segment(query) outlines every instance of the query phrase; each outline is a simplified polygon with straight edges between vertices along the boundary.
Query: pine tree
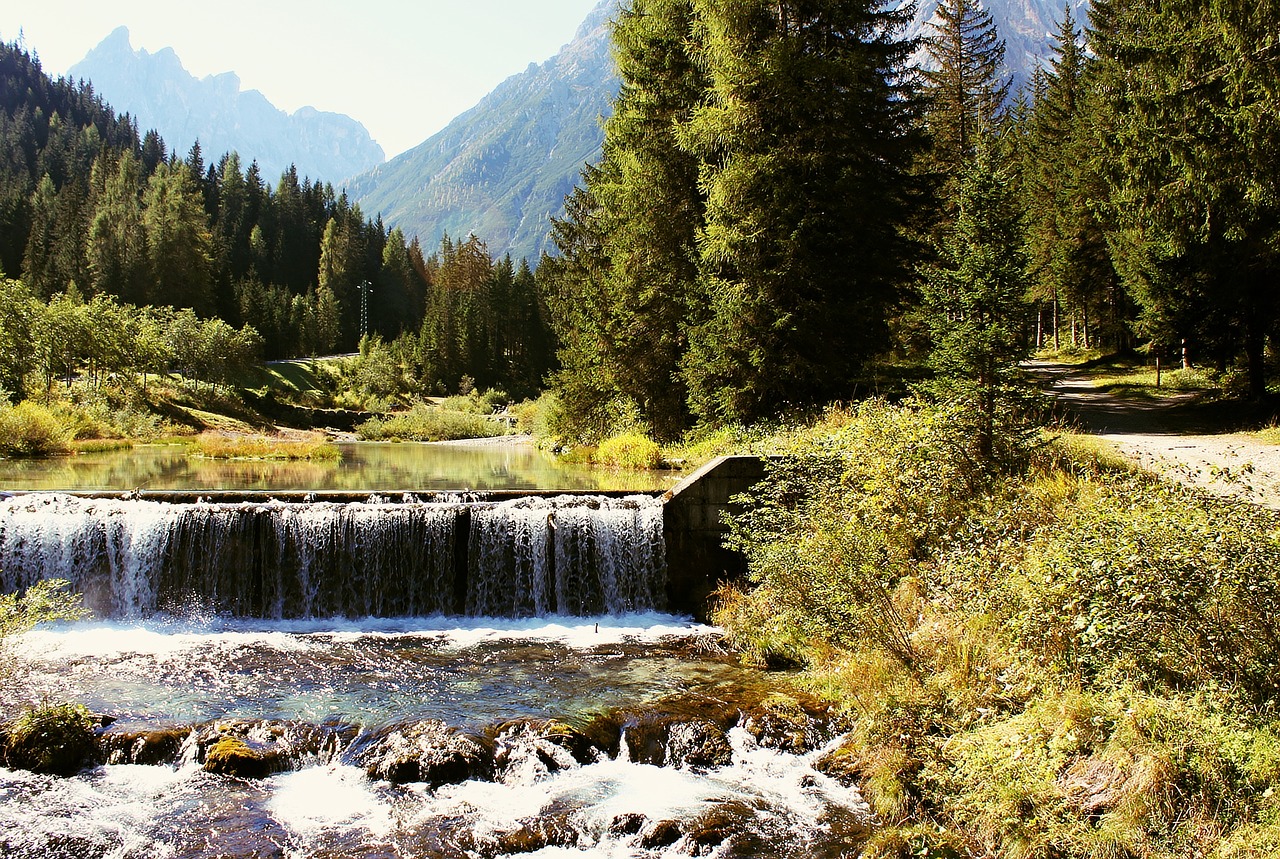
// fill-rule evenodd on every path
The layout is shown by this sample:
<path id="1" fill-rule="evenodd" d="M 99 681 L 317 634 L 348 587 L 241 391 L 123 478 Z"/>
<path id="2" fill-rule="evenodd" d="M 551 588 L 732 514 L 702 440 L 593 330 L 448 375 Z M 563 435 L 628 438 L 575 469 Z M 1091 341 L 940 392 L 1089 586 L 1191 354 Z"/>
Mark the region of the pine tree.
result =
<path id="1" fill-rule="evenodd" d="M 1021 212 L 1010 168 L 998 166 L 989 147 L 981 143 L 959 178 L 955 203 L 956 216 L 946 233 L 936 261 L 928 269 L 924 293 L 933 331 L 933 347 L 929 362 L 936 376 L 928 388 L 936 398 L 952 404 L 970 429 L 976 454 L 984 462 L 1012 462 L 1028 427 L 1022 414 L 1023 388 L 1017 377 L 1017 364 L 1026 354 L 1024 287 L 1026 260 L 1022 248 Z"/>
<path id="2" fill-rule="evenodd" d="M 1274 286 L 1280 273 L 1280 202 L 1275 178 L 1280 172 L 1280 126 L 1274 108 L 1280 92 L 1280 67 L 1276 62 L 1276 34 L 1280 29 L 1280 9 L 1273 4 L 1241 4 L 1223 0 L 1170 2 L 1098 0 L 1093 15 L 1091 71 L 1107 108 L 1098 121 L 1105 133 L 1098 135 L 1112 211 L 1121 230 L 1111 239 L 1125 283 L 1142 308 L 1142 329 L 1158 345 L 1185 338 L 1225 360 L 1244 353 L 1252 395 L 1260 397 L 1266 392 L 1265 346 L 1280 314 L 1280 296 Z"/>
<path id="3" fill-rule="evenodd" d="M 989 12 L 981 6 L 979 0 L 941 0 L 934 19 L 929 22 L 930 34 L 924 41 L 931 63 L 922 71 L 928 104 L 926 122 L 933 141 L 933 158 L 937 170 L 946 177 L 957 177 L 983 138 L 994 133 L 998 116 L 1008 96 L 1010 82 L 1004 72 L 1005 45 Z"/>
<path id="4" fill-rule="evenodd" d="M 149 266 L 150 282 L 146 303 L 163 304 L 179 308 L 191 308 L 199 315 L 207 316 L 213 311 L 211 235 L 199 188 L 187 165 L 179 163 L 160 166 L 148 182 L 144 198 L 145 208 L 143 220 Z"/>
<path id="5" fill-rule="evenodd" d="M 556 381 L 568 419 L 590 434 L 610 421 L 609 414 L 626 413 L 662 437 L 674 437 L 689 423 L 689 408 L 679 364 L 687 348 L 687 328 L 703 303 L 691 297 L 699 287 L 696 241 L 704 210 L 696 157 L 681 147 L 675 131 L 701 97 L 706 81 L 689 52 L 693 13 L 691 0 L 638 0 L 622 11 L 611 34 L 621 87 L 606 125 L 601 162 L 583 173 L 583 183 L 552 232 L 561 257 L 539 264 L 539 279 L 547 286 L 560 332 L 560 369 Z"/>
<path id="6" fill-rule="evenodd" d="M 146 233 L 143 223 L 140 195 L 141 172 L 139 162 L 130 152 L 124 152 L 114 164 L 102 157 L 95 163 L 91 182 L 93 189 L 89 203 L 92 214 L 85 251 L 92 292 L 114 295 L 129 303 L 147 304 L 149 276 Z"/>
<path id="7" fill-rule="evenodd" d="M 1115 347 L 1126 341 L 1120 317 L 1128 313 L 1111 259 L 1099 201 L 1105 197 L 1097 162 L 1094 125 L 1096 96 L 1087 88 L 1081 38 L 1068 4 L 1057 37 L 1057 54 L 1046 73 L 1039 77 L 1034 108 L 1028 123 L 1030 128 L 1026 180 L 1029 215 L 1027 233 L 1032 295 L 1041 305 L 1041 342 L 1046 328 L 1056 349 L 1061 346 L 1059 320 L 1065 315 L 1080 323 L 1079 330 L 1099 344 L 1105 338 Z M 1071 344 L 1089 346 L 1090 341 Z"/>

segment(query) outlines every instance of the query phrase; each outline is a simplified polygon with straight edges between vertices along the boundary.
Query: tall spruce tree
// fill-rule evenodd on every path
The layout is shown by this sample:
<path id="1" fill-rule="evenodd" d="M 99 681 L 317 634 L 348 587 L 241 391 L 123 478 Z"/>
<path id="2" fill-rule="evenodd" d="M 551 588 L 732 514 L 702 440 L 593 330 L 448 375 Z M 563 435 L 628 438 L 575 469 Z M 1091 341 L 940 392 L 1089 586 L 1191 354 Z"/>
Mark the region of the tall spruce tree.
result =
<path id="1" fill-rule="evenodd" d="M 1028 213 L 1027 234 L 1030 294 L 1040 307 L 1038 346 L 1048 342 L 1061 348 L 1060 324 L 1068 321 L 1074 335 L 1072 345 L 1090 346 L 1105 341 L 1116 347 L 1128 341 L 1123 321 L 1128 307 L 1111 260 L 1101 203 L 1106 194 L 1099 171 L 1094 124 L 1097 95 L 1087 87 L 1082 37 L 1067 4 L 1056 39 L 1056 55 L 1039 81 L 1029 122 L 1029 156 L 1026 160 L 1025 183 Z"/>
<path id="2" fill-rule="evenodd" d="M 693 6 L 689 0 L 637 0 L 621 12 L 613 30 L 614 54 L 622 86 L 606 125 L 602 161 L 583 177 L 589 193 L 567 211 L 567 219 L 581 217 L 582 224 L 563 223 L 557 230 L 562 255 L 583 254 L 584 258 L 547 268 L 564 320 L 574 329 L 563 338 L 559 388 L 566 392 L 583 388 L 608 388 L 605 399 L 621 399 L 661 437 L 675 437 L 688 423 L 687 392 L 679 370 L 687 345 L 686 330 L 701 304 L 690 295 L 698 287 L 697 236 L 705 209 L 698 183 L 698 163 L 676 140 L 675 131 L 701 97 L 706 82 L 688 51 Z M 564 403 L 583 424 L 592 421 L 576 407 L 595 410 L 599 395 L 567 396 Z M 589 232 L 599 238 L 599 246 L 587 247 L 574 242 Z M 584 255 L 596 255 L 590 265 Z M 595 379 L 574 378 L 587 373 Z"/>
<path id="3" fill-rule="evenodd" d="M 1026 261 L 1022 242 L 1021 203 L 1015 189 L 1011 165 L 998 165 L 989 145 L 981 143 L 960 174 L 955 203 L 956 217 L 946 232 L 936 260 L 927 270 L 924 293 L 933 327 L 933 348 L 928 362 L 936 375 L 927 389 L 940 400 L 951 403 L 970 431 L 977 457 L 988 463 L 1012 462 L 1025 434 L 1024 388 L 1017 375 L 1017 364 L 1026 354 L 1024 284 Z"/>
<path id="4" fill-rule="evenodd" d="M 958 177 L 968 159 L 985 136 L 992 134 L 1009 91 L 1010 81 L 1004 70 L 1005 46 L 990 13 L 976 0 L 941 0 L 924 43 L 931 63 L 922 71 L 927 101 L 927 123 L 933 142 L 932 155 L 937 171 L 945 177 Z"/>
<path id="5" fill-rule="evenodd" d="M 751 420 L 852 395 L 863 362 L 887 343 L 886 311 L 894 300 L 912 254 L 901 229 L 910 212 L 912 185 L 906 171 L 917 147 L 904 67 L 911 46 L 897 36 L 905 17 L 876 3 L 839 0 L 695 0 L 694 53 L 709 82 L 706 94 L 680 129 L 680 141 L 700 162 L 700 184 L 707 197 L 705 224 L 699 235 L 701 277 L 709 305 L 704 321 L 692 330 L 683 369 L 695 413 L 709 421 Z"/>

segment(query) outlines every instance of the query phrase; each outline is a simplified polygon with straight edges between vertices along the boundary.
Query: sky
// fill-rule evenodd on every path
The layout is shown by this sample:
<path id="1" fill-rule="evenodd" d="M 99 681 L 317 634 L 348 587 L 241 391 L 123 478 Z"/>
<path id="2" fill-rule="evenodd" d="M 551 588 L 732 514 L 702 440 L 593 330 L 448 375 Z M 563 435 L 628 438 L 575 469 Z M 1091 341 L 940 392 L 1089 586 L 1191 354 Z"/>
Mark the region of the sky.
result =
<path id="1" fill-rule="evenodd" d="M 128 26 L 132 47 L 153 53 L 171 46 L 189 72 L 198 77 L 232 71 L 240 77 L 242 90 L 257 89 L 278 108 L 291 112 L 303 106 L 346 114 L 363 123 L 390 158 L 420 143 L 478 101 L 504 79 L 556 54 L 599 0 L 234 0 L 205 5 L 168 0 L 17 0 L 0 4 L 0 40 L 11 42 L 22 33 L 26 48 L 39 56 L 44 71 L 54 77 L 64 73 L 118 26 Z"/>

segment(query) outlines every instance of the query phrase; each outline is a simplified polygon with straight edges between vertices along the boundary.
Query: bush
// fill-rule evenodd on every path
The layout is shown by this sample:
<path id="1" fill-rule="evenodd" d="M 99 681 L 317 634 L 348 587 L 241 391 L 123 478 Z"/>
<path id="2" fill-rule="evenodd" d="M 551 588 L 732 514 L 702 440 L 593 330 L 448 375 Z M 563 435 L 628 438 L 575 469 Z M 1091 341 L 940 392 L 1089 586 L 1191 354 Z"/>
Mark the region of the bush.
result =
<path id="1" fill-rule="evenodd" d="M 661 466 L 662 460 L 660 445 L 645 436 L 637 433 L 627 433 L 610 437 L 599 444 L 594 455 L 595 461 L 599 464 L 612 467 L 631 469 L 653 469 Z"/>
<path id="2" fill-rule="evenodd" d="M 15 406 L 0 405 L 0 455 L 15 457 L 42 457 L 69 452 L 72 429 L 47 408 L 32 401 L 24 401 Z"/>
<path id="3" fill-rule="evenodd" d="M 361 439 L 374 441 L 387 440 L 442 441 L 495 437 L 510 434 L 506 425 L 477 414 L 445 410 L 437 407 L 417 406 L 412 410 L 372 419 L 356 427 L 356 433 Z"/>
<path id="4" fill-rule="evenodd" d="M 1093 483 L 1064 514 L 1061 522 L 1032 545 L 1026 568 L 1026 606 L 1014 620 L 1024 646 L 1085 680 L 1113 675 L 1177 687 L 1214 681 L 1234 685 L 1256 696 L 1270 696 L 1280 691 L 1280 640 L 1273 621 L 1280 612 L 1280 514 L 1250 505 L 1226 503 L 1196 492 L 1140 478 L 1114 478 Z"/>

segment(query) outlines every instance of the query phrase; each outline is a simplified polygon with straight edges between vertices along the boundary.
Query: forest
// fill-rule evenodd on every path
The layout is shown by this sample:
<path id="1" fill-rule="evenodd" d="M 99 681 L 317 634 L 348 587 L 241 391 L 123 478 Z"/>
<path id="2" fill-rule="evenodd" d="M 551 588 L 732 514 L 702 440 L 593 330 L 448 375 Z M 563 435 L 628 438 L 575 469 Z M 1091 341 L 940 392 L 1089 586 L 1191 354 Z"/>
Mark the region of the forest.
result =
<path id="1" fill-rule="evenodd" d="M 588 170 L 553 229 L 560 252 L 541 272 L 561 340 L 561 368 L 553 379 L 569 423 L 591 436 L 626 414 L 668 439 L 697 424 L 746 423 L 875 393 L 890 366 L 923 365 L 945 385 L 974 382 L 993 392 L 997 371 L 1037 348 L 1088 348 L 1191 361 L 1233 378 L 1236 389 L 1255 398 L 1265 395 L 1277 318 L 1277 57 L 1274 10 L 1232 5 L 1098 0 L 1085 27 L 1065 9 L 1049 61 L 1022 92 L 1002 73 L 1004 45 L 989 14 L 976 1 L 946 0 L 921 44 L 900 38 L 906 14 L 874 3 L 636 0 L 618 18 L 613 39 L 622 87 L 606 129 L 603 158 Z"/>
<path id="2" fill-rule="evenodd" d="M 363 336 L 410 341 L 418 394 L 454 392 L 465 374 L 483 386 L 502 386 L 519 394 L 534 393 L 549 361 L 545 318 L 528 265 L 492 259 L 480 238 L 446 239 L 426 254 L 416 240 L 367 217 L 329 184 L 285 171 L 273 185 L 232 151 L 206 166 L 198 141 L 184 157 L 169 152 L 156 131 L 139 132 L 129 115 L 114 113 L 86 83 L 48 78 L 33 55 L 12 43 L 0 47 L 0 268 L 22 286 L 5 289 L 0 318 L 9 321 L 1 336 L 11 343 L 33 343 L 33 348 L 8 353 L 0 384 L 19 396 L 38 362 L 45 378 L 90 367 L 105 373 L 148 372 L 184 363 L 182 355 L 103 345 L 112 327 L 92 326 L 58 338 L 58 357 L 32 339 L 32 332 L 63 330 L 111 304 L 128 320 L 121 329 L 125 340 L 147 340 L 142 318 L 187 310 L 203 322 L 216 320 L 236 331 L 251 361 L 354 351 Z M 149 338 L 161 344 L 181 337 Z"/>

